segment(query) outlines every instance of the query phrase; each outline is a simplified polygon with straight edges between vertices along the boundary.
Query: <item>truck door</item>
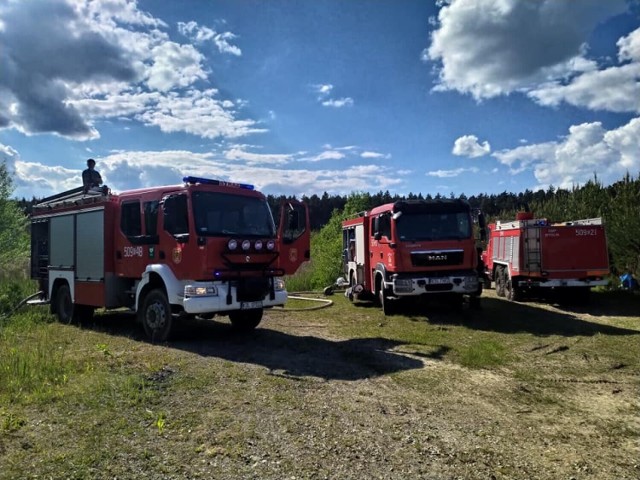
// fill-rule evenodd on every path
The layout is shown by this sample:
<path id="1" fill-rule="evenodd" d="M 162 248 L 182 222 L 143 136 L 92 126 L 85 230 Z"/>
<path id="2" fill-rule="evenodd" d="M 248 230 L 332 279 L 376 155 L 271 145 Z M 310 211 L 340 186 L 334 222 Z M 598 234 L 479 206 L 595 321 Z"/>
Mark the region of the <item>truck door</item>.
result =
<path id="1" fill-rule="evenodd" d="M 116 274 L 121 277 L 130 278 L 141 278 L 142 274 L 146 265 L 146 252 L 145 237 L 142 231 L 142 224 L 141 201 L 138 199 L 134 200 L 124 201 L 120 206 L 116 228 L 115 243 L 115 248 Z"/>
<path id="2" fill-rule="evenodd" d="M 175 193 L 164 197 L 162 201 L 162 225 L 159 229 L 160 244 L 158 255 L 158 263 L 164 263 L 169 265 L 178 279 L 190 279 L 197 278 L 204 269 L 205 264 L 202 252 L 198 250 L 197 241 L 194 235 L 190 235 L 190 220 L 188 195 L 184 193 Z"/>
<path id="3" fill-rule="evenodd" d="M 280 254 L 278 258 L 278 266 L 284 270 L 286 275 L 290 275 L 294 274 L 302 263 L 310 259 L 310 228 L 308 210 L 307 206 L 301 202 L 291 200 L 285 202 L 281 205 L 280 220 L 278 235 L 280 247 Z"/>

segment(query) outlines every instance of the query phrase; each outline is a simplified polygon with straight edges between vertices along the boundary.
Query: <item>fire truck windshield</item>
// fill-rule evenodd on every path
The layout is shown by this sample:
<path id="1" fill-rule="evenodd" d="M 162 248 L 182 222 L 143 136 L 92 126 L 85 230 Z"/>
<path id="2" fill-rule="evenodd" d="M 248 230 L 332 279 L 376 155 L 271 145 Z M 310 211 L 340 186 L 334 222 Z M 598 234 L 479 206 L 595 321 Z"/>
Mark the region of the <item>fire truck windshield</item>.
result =
<path id="1" fill-rule="evenodd" d="M 254 197 L 215 192 L 196 191 L 192 195 L 196 234 L 203 236 L 227 236 L 234 235 L 264 237 L 275 238 L 275 228 L 271 211 L 265 199 Z"/>
<path id="2" fill-rule="evenodd" d="M 396 229 L 399 241 L 416 241 L 439 240 L 464 239 L 470 238 L 472 234 L 472 228 L 468 212 L 440 212 L 436 213 L 406 213 L 400 216 L 396 221 Z"/>

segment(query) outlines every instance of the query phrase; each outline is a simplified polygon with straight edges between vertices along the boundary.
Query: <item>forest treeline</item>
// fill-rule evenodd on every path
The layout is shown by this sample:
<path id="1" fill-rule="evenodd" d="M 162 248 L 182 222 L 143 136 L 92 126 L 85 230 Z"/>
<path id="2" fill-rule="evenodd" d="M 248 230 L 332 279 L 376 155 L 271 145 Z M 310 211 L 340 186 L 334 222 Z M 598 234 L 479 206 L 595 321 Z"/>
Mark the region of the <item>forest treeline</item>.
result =
<path id="1" fill-rule="evenodd" d="M 299 198 L 309 206 L 311 227 L 314 232 L 312 243 L 313 262 L 310 271 L 323 270 L 314 273 L 313 286 L 318 287 L 327 282 L 332 275 L 339 273 L 341 246 L 340 222 L 345 217 L 381 204 L 403 199 L 431 199 L 459 198 L 467 200 L 472 208 L 484 212 L 489 221 L 514 219 L 517 212 L 527 208 L 538 217 L 556 221 L 565 221 L 597 217 L 602 217 L 605 222 L 612 267 L 614 274 L 628 268 L 637 274 L 640 270 L 640 178 L 635 178 L 627 174 L 624 178 L 606 187 L 595 177 L 582 186 L 577 186 L 569 190 L 551 187 L 546 190 L 526 190 L 520 193 L 481 194 L 469 196 L 451 194 L 447 196 L 417 193 L 401 197 L 388 192 L 368 193 L 356 192 L 345 196 L 328 194 L 305 196 Z M 28 255 L 28 225 L 27 218 L 36 199 L 10 199 L 12 180 L 5 164 L 0 164 L 0 269 L 6 272 L 19 256 Z M 277 216 L 281 202 L 296 198 L 268 195 L 268 201 Z"/>

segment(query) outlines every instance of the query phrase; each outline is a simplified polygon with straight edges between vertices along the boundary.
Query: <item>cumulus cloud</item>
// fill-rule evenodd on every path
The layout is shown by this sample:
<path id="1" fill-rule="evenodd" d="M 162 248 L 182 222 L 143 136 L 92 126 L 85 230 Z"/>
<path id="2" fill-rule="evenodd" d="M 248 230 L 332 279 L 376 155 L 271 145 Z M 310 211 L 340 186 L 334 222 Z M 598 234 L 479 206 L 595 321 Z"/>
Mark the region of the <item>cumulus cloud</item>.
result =
<path id="1" fill-rule="evenodd" d="M 385 154 L 373 151 L 364 151 L 359 155 L 363 158 L 368 159 L 372 158 L 370 159 L 376 158 L 374 159 L 386 158 L 390 158 L 390 154 Z"/>
<path id="2" fill-rule="evenodd" d="M 618 57 L 621 62 L 630 62 L 619 66 L 613 66 L 587 72 L 573 78 L 568 82 L 557 80 L 545 83 L 529 92 L 529 96 L 543 105 L 556 106 L 563 102 L 580 107 L 584 107 L 594 110 L 603 110 L 617 112 L 629 112 L 640 113 L 640 28 L 629 35 L 620 39 L 617 43 L 619 50 Z"/>
<path id="3" fill-rule="evenodd" d="M 326 100 L 322 102 L 322 105 L 327 107 L 340 108 L 344 107 L 353 106 L 354 102 L 352 98 L 348 97 L 342 97 L 344 98 Z"/>
<path id="4" fill-rule="evenodd" d="M 312 85 L 312 89 L 317 93 L 317 99 L 324 107 L 340 108 L 353 106 L 354 102 L 353 98 L 349 97 L 336 98 L 332 98 L 331 94 L 334 88 L 333 84 L 315 84 L 317 85 Z"/>
<path id="5" fill-rule="evenodd" d="M 514 149 L 500 151 L 493 154 L 501 163 L 510 167 L 512 173 L 518 173 L 526 169 L 531 169 L 541 188 L 551 185 L 568 189 L 577 184 L 583 184 L 596 174 L 605 184 L 614 182 L 627 173 L 636 174 L 640 171 L 640 118 L 634 118 L 621 127 L 607 131 L 600 122 L 585 123 L 570 127 L 569 134 L 560 141 L 518 147 Z"/>
<path id="6" fill-rule="evenodd" d="M 275 165 L 282 165 L 291 162 L 294 156 L 290 154 L 265 154 L 249 152 L 240 147 L 235 147 L 225 151 L 225 157 L 229 160 L 241 160 L 249 164 L 256 165 L 264 164 Z"/>
<path id="7" fill-rule="evenodd" d="M 455 140 L 452 152 L 454 155 L 475 158 L 489 154 L 491 150 L 490 144 L 486 141 L 480 144 L 478 138 L 474 135 L 465 135 Z"/>
<path id="8" fill-rule="evenodd" d="M 156 104 L 148 106 L 144 111 L 136 115 L 135 118 L 145 124 L 159 127 L 165 133 L 185 132 L 205 138 L 213 139 L 219 137 L 236 138 L 253 133 L 261 133 L 267 130 L 257 127 L 257 122 L 252 120 L 239 120 L 234 117 L 234 112 L 226 108 L 221 101 L 215 98 L 218 90 L 211 89 L 203 91 L 190 90 L 182 94 L 172 92 L 159 98 Z"/>
<path id="9" fill-rule="evenodd" d="M 230 43 L 230 41 L 236 38 L 236 35 L 231 32 L 218 33 L 209 27 L 197 25 L 199 24 L 193 20 L 188 22 L 178 22 L 178 30 L 185 36 L 194 42 L 200 44 L 211 41 L 215 44 L 219 52 L 237 56 L 241 56 L 242 52 L 240 48 Z"/>
<path id="10" fill-rule="evenodd" d="M 306 157 L 300 160 L 312 162 L 317 162 L 325 160 L 339 160 L 345 158 L 345 154 L 340 151 L 336 150 L 325 150 L 319 154 L 310 157 Z"/>
<path id="11" fill-rule="evenodd" d="M 449 170 L 441 170 L 431 171 L 427 172 L 427 176 L 430 176 L 440 178 L 449 178 L 456 177 L 466 172 L 478 173 L 479 169 L 475 167 L 470 168 L 460 168 Z"/>
<path id="12" fill-rule="evenodd" d="M 210 80 L 205 55 L 195 47 L 205 41 L 212 41 L 220 52 L 240 56 L 240 50 L 230 43 L 236 36 L 230 32 L 219 33 L 193 22 L 182 23 L 178 28 L 194 41 L 196 45 L 176 43 L 170 39 L 164 22 L 139 9 L 136 2 L 125 0 L 27 0 L 19 2 L 10 2 L 0 8 L 0 45 L 0 128 L 14 128 L 26 134 L 51 133 L 78 140 L 98 139 L 99 133 L 95 126 L 97 120 L 127 117 L 169 132 L 181 131 L 208 138 L 219 136 L 235 137 L 265 130 L 255 127 L 255 120 L 240 120 L 234 106 L 242 106 L 242 100 L 219 99 L 217 90 L 211 89 L 195 94 L 194 83 Z"/>
<path id="13" fill-rule="evenodd" d="M 542 83 L 570 77 L 597 69 L 596 63 L 585 58 L 585 43 L 596 25 L 606 19 L 626 11 L 627 7 L 625 0 L 581 0 L 579 9 L 573 0 L 545 0 L 533 2 L 525 2 L 517 0 L 454 0 L 443 4 L 438 15 L 438 26 L 431 35 L 431 43 L 422 57 L 439 63 L 439 81 L 437 90 L 454 90 L 472 95 L 477 99 L 489 98 L 520 90 L 528 90 Z"/>
<path id="14" fill-rule="evenodd" d="M 71 7 L 67 3 L 29 0 L 25 2 L 11 3 L 1 11 L 4 27 L 0 32 L 0 72 L 0 109 L 3 113 L 0 126 L 12 126 L 25 133 L 53 132 L 78 139 L 96 138 L 98 133 L 89 120 L 83 118 L 75 108 L 64 101 L 72 94 L 67 82 L 94 81 L 134 81 L 136 77 L 134 66 L 126 51 L 111 42 L 101 33 L 87 29 Z"/>

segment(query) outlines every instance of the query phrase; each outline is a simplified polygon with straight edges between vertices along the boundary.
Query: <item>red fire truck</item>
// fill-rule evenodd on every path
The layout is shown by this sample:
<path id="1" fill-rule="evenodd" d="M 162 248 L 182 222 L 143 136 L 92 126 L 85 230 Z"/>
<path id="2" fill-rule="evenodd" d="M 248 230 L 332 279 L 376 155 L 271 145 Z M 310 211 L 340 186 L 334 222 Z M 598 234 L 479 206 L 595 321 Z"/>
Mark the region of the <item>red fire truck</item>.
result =
<path id="1" fill-rule="evenodd" d="M 32 243 L 31 277 L 38 280 L 44 296 L 38 303 L 50 303 L 50 309 L 64 322 L 91 317 L 97 307 L 112 309 L 126 307 L 136 312 L 147 336 L 153 341 L 165 341 L 171 332 L 174 321 L 182 315 L 211 317 L 215 314 L 228 315 L 233 326 L 246 331 L 255 328 L 261 320 L 264 308 L 285 304 L 288 296 L 281 276 L 294 273 L 302 262 L 310 258 L 308 212 L 305 205 L 297 202 L 283 203 L 278 231 L 266 198 L 250 185 L 186 176 L 183 184 L 126 191 L 119 194 L 84 194 L 80 188 L 50 197 L 36 205 L 31 219 Z"/>
<path id="2" fill-rule="evenodd" d="M 349 297 L 376 298 L 386 315 L 393 312 L 394 302 L 402 298 L 422 296 L 432 297 L 439 294 L 459 304 L 466 295 L 473 306 L 478 306 L 482 285 L 479 281 L 482 270 L 479 266 L 479 251 L 476 247 L 471 210 L 467 202 L 459 200 L 438 200 L 434 201 L 413 200 L 384 204 L 343 222 L 343 267 L 349 286 Z M 479 231 L 484 232 L 484 222 L 481 213 L 478 218 L 481 227 Z"/>
<path id="3" fill-rule="evenodd" d="M 483 258 L 487 279 L 495 282 L 497 295 L 513 300 L 519 300 L 524 294 L 537 292 L 559 294 L 561 299 L 586 299 L 590 292 L 591 287 L 608 284 L 606 278 L 609 273 L 608 251 L 605 230 L 601 218 L 597 218 L 556 223 L 552 223 L 544 218 L 536 219 L 530 211 L 518 214 L 516 221 L 498 222 L 489 225 L 490 237 Z"/>

